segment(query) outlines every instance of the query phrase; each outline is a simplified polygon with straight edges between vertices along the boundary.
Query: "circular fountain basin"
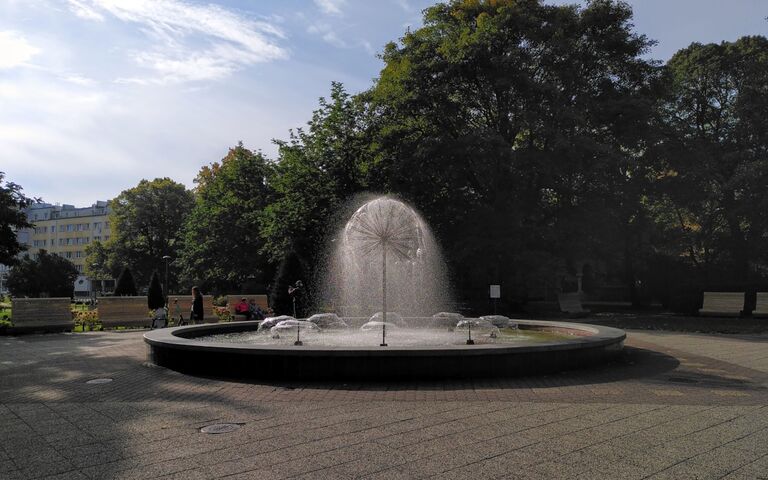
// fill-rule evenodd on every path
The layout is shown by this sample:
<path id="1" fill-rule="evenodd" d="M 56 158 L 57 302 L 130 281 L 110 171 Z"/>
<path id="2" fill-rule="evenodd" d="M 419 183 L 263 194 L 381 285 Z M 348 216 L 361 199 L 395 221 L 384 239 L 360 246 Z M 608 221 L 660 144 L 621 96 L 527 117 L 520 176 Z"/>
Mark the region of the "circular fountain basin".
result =
<path id="1" fill-rule="evenodd" d="M 233 343 L 211 340 L 211 336 L 256 332 L 256 322 L 238 322 L 189 326 L 153 330 L 144 335 L 150 362 L 188 374 L 218 377 L 278 380 L 385 380 L 505 377 L 542 374 L 591 366 L 608 361 L 621 352 L 626 334 L 622 330 L 602 326 L 550 321 L 516 320 L 521 331 L 554 333 L 552 338 L 517 344 L 480 339 L 475 345 L 459 344 L 398 345 L 395 336 L 387 347 L 380 347 L 376 341 L 368 345 L 329 345 L 304 336 L 304 346 L 294 346 L 291 342 Z M 413 329 L 426 333 L 433 331 L 437 337 L 445 336 L 446 329 Z"/>

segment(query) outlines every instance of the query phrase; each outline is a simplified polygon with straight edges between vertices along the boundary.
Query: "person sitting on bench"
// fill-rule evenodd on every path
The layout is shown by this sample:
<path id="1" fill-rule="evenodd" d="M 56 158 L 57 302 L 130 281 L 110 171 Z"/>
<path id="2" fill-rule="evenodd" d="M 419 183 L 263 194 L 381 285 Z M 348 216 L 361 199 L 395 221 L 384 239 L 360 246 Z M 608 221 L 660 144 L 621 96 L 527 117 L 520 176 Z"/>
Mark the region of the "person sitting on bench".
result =
<path id="1" fill-rule="evenodd" d="M 235 308 L 235 314 L 240 315 L 244 315 L 247 321 L 251 319 L 251 313 L 249 305 L 247 300 L 244 296 Z"/>

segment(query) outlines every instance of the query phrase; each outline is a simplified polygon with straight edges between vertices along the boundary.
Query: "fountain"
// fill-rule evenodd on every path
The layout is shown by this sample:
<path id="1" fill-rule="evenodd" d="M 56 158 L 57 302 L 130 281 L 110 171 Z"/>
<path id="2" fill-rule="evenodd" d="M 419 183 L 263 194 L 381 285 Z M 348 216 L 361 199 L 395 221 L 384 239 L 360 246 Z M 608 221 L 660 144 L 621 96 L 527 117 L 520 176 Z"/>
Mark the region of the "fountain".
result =
<path id="1" fill-rule="evenodd" d="M 325 305 L 336 305 L 337 313 L 316 314 L 306 319 L 285 316 L 266 319 L 258 327 L 252 322 L 236 322 L 161 329 L 145 334 L 152 362 L 185 372 L 226 376 L 285 379 L 382 379 L 508 376 L 549 372 L 594 364 L 611 357 L 621 350 L 625 336 L 624 331 L 593 325 L 511 319 L 497 315 L 471 319 L 447 310 L 451 299 L 444 263 L 429 227 L 415 210 L 400 200 L 385 196 L 367 201 L 354 212 L 335 238 L 322 287 Z"/>

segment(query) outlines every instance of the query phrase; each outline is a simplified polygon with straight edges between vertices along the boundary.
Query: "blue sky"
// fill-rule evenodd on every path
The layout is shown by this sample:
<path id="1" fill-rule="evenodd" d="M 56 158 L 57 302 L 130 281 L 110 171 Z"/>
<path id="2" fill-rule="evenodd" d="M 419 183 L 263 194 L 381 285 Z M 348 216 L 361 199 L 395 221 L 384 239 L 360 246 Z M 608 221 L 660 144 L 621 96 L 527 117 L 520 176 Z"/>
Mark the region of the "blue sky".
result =
<path id="1" fill-rule="evenodd" d="M 5 171 L 8 179 L 22 185 L 26 193 L 53 202 L 87 205 L 98 199 L 109 199 L 145 178 L 167 176 L 190 186 L 199 168 L 224 156 L 228 148 L 241 139 L 247 147 L 275 156 L 272 138 L 287 138 L 289 129 L 304 125 L 317 105 L 318 97 L 328 94 L 331 81 L 342 81 L 351 93 L 368 88 L 382 66 L 376 55 L 387 42 L 420 25 L 421 10 L 435 2 L 418 0 L 264 0 L 254 1 L 138 0 L 0 0 L 0 171 Z M 693 41 L 717 42 L 751 34 L 768 35 L 768 0 L 633 0 L 637 30 L 660 42 L 649 55 L 662 61 Z M 580 3 L 572 1 L 549 0 L 553 3 Z"/>

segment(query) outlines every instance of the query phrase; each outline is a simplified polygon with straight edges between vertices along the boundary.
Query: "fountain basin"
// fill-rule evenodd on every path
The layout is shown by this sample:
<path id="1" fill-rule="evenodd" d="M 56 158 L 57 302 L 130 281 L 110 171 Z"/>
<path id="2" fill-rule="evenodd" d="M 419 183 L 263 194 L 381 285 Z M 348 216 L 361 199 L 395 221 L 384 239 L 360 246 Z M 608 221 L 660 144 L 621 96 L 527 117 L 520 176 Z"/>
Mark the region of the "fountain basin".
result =
<path id="1" fill-rule="evenodd" d="M 177 327 L 150 331 L 144 335 L 150 362 L 188 374 L 232 378 L 278 380 L 390 380 L 507 377 L 550 373 L 596 365 L 610 360 L 621 352 L 626 334 L 622 330 L 602 326 L 548 321 L 516 320 L 520 330 L 540 330 L 570 335 L 568 339 L 521 345 L 497 344 L 423 346 L 357 346 L 347 347 L 312 345 L 296 346 L 288 344 L 264 345 L 202 341 L 195 338 L 209 335 L 255 331 L 254 322 L 238 322 Z"/>

